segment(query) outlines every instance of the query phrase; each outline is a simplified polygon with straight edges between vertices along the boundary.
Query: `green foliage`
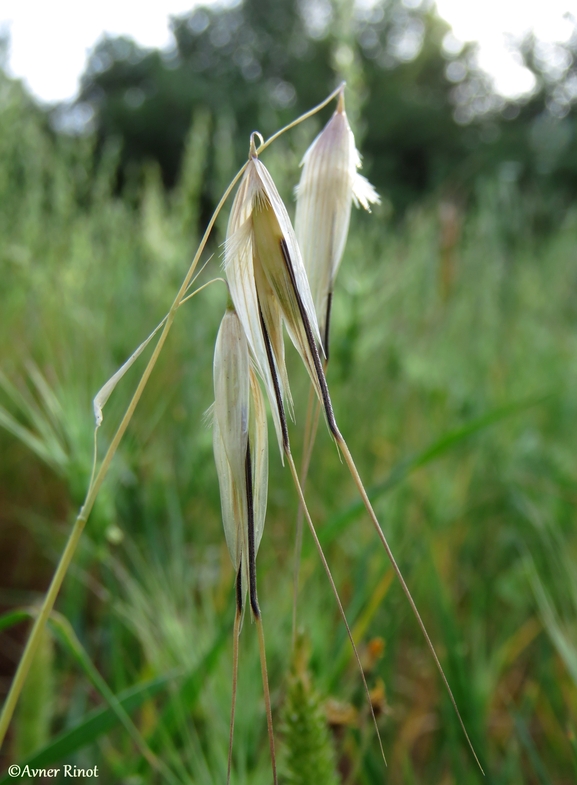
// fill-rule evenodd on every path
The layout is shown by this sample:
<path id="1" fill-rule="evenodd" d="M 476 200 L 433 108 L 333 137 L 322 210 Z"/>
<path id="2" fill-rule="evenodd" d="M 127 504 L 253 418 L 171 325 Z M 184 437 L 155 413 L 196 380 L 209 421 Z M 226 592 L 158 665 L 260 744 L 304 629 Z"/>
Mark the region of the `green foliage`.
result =
<path id="1" fill-rule="evenodd" d="M 152 753 L 129 718 L 129 714 L 165 690 L 174 681 L 179 684 L 179 700 L 172 700 L 167 706 L 162 718 L 163 725 L 169 732 L 174 729 L 175 717 L 174 712 L 176 703 L 190 711 L 195 705 L 201 690 L 202 681 L 218 661 L 218 655 L 225 638 L 221 634 L 198 666 L 187 674 L 182 668 L 168 671 L 161 677 L 138 684 L 116 696 L 112 694 L 79 642 L 67 621 L 58 615 L 52 615 L 23 691 L 17 719 L 18 733 L 16 755 L 22 766 L 38 768 L 56 765 L 76 751 L 95 741 L 119 724 L 123 725 L 136 742 L 145 756 L 151 758 Z M 53 699 L 52 690 L 52 632 L 56 634 L 67 653 L 71 654 L 108 703 L 108 707 L 93 710 L 71 729 L 58 734 L 48 742 L 49 730 Z M 0 625 L 5 629 L 20 621 L 22 616 L 29 617 L 27 612 L 14 612 L 0 617 Z M 157 767 L 166 779 L 173 782 L 174 778 L 169 769 L 161 764 Z M 7 774 L 0 782 L 9 782 L 10 778 Z"/>
<path id="2" fill-rule="evenodd" d="M 52 715 L 54 710 L 54 685 L 53 681 L 54 667 L 54 656 L 52 635 L 49 630 L 45 630 L 42 637 L 21 696 L 16 721 L 17 733 L 15 741 L 15 755 L 18 760 L 24 759 L 41 747 L 46 744 L 50 736 Z"/>
<path id="3" fill-rule="evenodd" d="M 220 197 L 222 164 L 219 128 L 233 129 L 226 158 L 233 160 L 227 176 L 246 159 L 249 134 L 256 128 L 267 136 L 316 103 L 340 81 L 347 80 L 352 98 L 348 104 L 355 129 L 364 137 L 363 148 L 369 176 L 399 216 L 426 195 L 449 196 L 462 201 L 475 201 L 477 180 L 488 173 L 516 182 L 534 193 L 534 210 L 525 210 L 525 218 L 541 231 L 557 227 L 562 214 L 577 193 L 577 138 L 574 131 L 575 36 L 551 49 L 530 37 L 518 44 L 517 56 L 535 76 L 535 91 L 519 100 L 510 102 L 495 94 L 491 80 L 478 68 L 475 45 L 446 44 L 449 28 L 437 13 L 434 4 L 385 0 L 367 5 L 346 0 L 306 3 L 295 0 L 276 0 L 273 13 L 256 0 L 238 3 L 201 7 L 172 20 L 175 48 L 164 52 L 142 49 L 126 38 L 106 38 L 95 48 L 86 68 L 80 102 L 89 105 L 101 147 L 114 138 L 121 140 L 120 184 L 142 176 L 142 166 L 151 159 L 159 164 L 165 185 L 174 186 L 181 168 L 191 118 L 210 116 L 215 131 L 208 140 L 202 194 L 203 220 Z"/>

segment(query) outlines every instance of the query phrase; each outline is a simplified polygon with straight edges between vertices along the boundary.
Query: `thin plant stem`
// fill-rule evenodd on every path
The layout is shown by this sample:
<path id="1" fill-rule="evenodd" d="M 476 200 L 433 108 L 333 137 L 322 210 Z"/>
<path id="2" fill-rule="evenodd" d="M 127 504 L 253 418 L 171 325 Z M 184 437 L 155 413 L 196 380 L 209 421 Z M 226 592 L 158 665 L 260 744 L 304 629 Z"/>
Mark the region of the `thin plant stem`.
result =
<path id="1" fill-rule="evenodd" d="M 46 594 L 40 611 L 36 617 L 33 627 L 2 710 L 0 718 L 0 746 L 4 738 L 13 714 L 19 696 L 41 638 L 45 626 L 54 606 L 55 600 L 76 548 L 86 521 L 79 515 L 74 525 L 49 588 Z"/>
<path id="2" fill-rule="evenodd" d="M 116 696 L 111 690 L 90 659 L 67 618 L 53 610 L 48 620 L 51 626 L 64 640 L 88 675 L 91 681 L 128 732 L 142 756 L 150 763 L 151 767 L 155 769 L 174 785 L 179 785 L 180 780 L 178 780 L 168 766 L 156 756 Z M 39 609 L 32 607 L 24 611 L 31 619 L 35 619 Z"/>
<path id="3" fill-rule="evenodd" d="M 334 438 L 337 446 L 343 454 L 348 467 L 372 522 L 384 547 L 388 557 L 422 631 L 435 663 L 445 685 L 456 714 L 469 746 L 480 770 L 484 775 L 484 772 L 465 727 L 454 697 L 434 647 L 414 601 L 380 525 L 369 499 L 351 454 L 337 424 L 325 375 L 308 317 L 293 276 L 292 282 L 294 291 L 310 351 L 311 358 L 318 381 L 320 394 L 325 412 L 328 427 Z M 286 452 L 289 452 L 287 440 Z"/>
<path id="4" fill-rule="evenodd" d="M 212 284 L 216 282 L 221 282 L 227 285 L 225 279 L 220 277 L 212 279 L 197 289 L 192 293 L 184 298 L 179 305 L 183 305 L 203 290 Z"/>
<path id="5" fill-rule="evenodd" d="M 77 637 L 68 619 L 57 612 L 53 611 L 50 617 L 53 626 L 64 635 L 83 665 L 94 685 L 105 699 L 133 740 L 140 753 L 157 772 L 163 775 L 166 780 L 174 785 L 179 785 L 180 782 L 165 762 L 158 758 L 150 748 L 143 736 L 133 722 L 129 715 L 91 661 Z"/>
<path id="6" fill-rule="evenodd" d="M 364 757 L 369 747 L 371 735 L 370 725 L 363 723 L 360 729 L 360 742 L 354 754 L 354 762 L 346 778 L 343 783 L 343 785 L 355 785 L 358 779 Z"/>
<path id="7" fill-rule="evenodd" d="M 218 215 L 230 193 L 244 172 L 246 163 L 237 174 L 223 195 L 210 221 L 197 251 L 182 284 L 168 313 L 162 332 L 126 411 L 97 473 L 90 485 L 83 505 L 77 517 L 33 627 L 20 661 L 0 716 L 0 746 L 4 739 L 21 691 L 47 621 L 53 608 L 61 586 L 76 549 L 85 525 L 121 440 L 126 430 L 166 340 L 178 309 L 194 273 Z"/>
<path id="8" fill-rule="evenodd" d="M 263 623 L 260 615 L 255 615 L 254 620 L 257 627 L 261 668 L 265 705 L 269 743 L 273 776 L 273 785 L 277 785 L 276 757 L 275 752 L 274 735 L 270 694 L 266 658 L 266 654 Z"/>
<path id="9" fill-rule="evenodd" d="M 163 330 L 130 402 L 99 469 L 89 486 L 85 500 L 75 521 L 63 552 L 23 652 L 0 716 L 0 747 L 3 742 L 20 694 L 28 673 L 48 618 L 53 608 L 63 581 L 79 542 L 83 530 L 122 438 L 131 420 L 138 403 L 170 331 L 177 311 L 182 302 L 218 216 L 233 189 L 248 165 L 248 160 L 237 173 L 225 191 L 212 216 L 186 275 L 167 315 Z M 341 93 L 344 87 L 344 82 L 321 103 L 274 134 L 259 147 L 259 152 L 263 151 L 282 134 L 307 119 L 326 106 L 334 98 Z"/>
<path id="10" fill-rule="evenodd" d="M 232 688 L 231 711 L 229 737 L 228 764 L 227 765 L 227 785 L 229 785 L 232 765 L 232 757 L 234 733 L 236 703 L 238 680 L 239 642 L 240 630 L 242 615 L 242 610 L 237 607 L 234 621 L 233 638 L 233 665 Z"/>
<path id="11" fill-rule="evenodd" d="M 309 394 L 304 433 L 303 452 L 300 476 L 300 483 L 304 493 L 309 467 L 317 432 L 320 413 L 320 406 L 311 383 Z M 293 650 L 296 644 L 297 614 L 299 587 L 299 581 L 302 551 L 304 511 L 299 499 L 296 523 L 293 563 L 293 606 L 292 629 L 292 638 Z"/>
<path id="12" fill-rule="evenodd" d="M 470 749 L 481 772 L 484 776 L 484 771 L 468 734 L 449 683 L 440 662 L 437 654 L 415 602 L 396 561 L 369 499 L 347 444 L 341 434 L 337 431 L 335 438 L 357 488 L 366 509 L 400 583 L 404 593 L 407 598 L 423 634 L 428 647 L 443 681 L 460 724 Z"/>
<path id="13" fill-rule="evenodd" d="M 339 612 L 346 629 L 354 654 L 362 680 L 377 736 L 383 761 L 387 765 L 386 758 L 368 686 L 358 651 L 334 580 L 309 512 L 292 455 L 289 451 L 286 451 L 287 459 L 299 498 L 299 502 L 307 521 L 312 536 L 320 558 L 326 573 L 338 606 Z"/>
<path id="14" fill-rule="evenodd" d="M 262 678 L 272 770 L 273 776 L 273 784 L 277 785 L 276 757 L 275 753 L 274 734 L 269 685 L 266 660 L 266 653 L 263 624 L 258 599 L 256 565 L 256 551 L 254 521 L 253 487 L 250 439 L 247 444 L 245 467 L 246 493 L 247 526 L 249 599 L 252 615 L 257 627 Z M 239 579 L 237 585 L 237 607 L 241 607 L 242 588 L 241 573 L 239 569 Z"/>
<path id="15" fill-rule="evenodd" d="M 346 83 L 342 82 L 335 90 L 320 103 L 310 110 L 278 131 L 262 144 L 256 151 L 258 155 L 279 137 L 286 132 L 304 121 L 320 111 L 335 98 L 343 93 Z"/>

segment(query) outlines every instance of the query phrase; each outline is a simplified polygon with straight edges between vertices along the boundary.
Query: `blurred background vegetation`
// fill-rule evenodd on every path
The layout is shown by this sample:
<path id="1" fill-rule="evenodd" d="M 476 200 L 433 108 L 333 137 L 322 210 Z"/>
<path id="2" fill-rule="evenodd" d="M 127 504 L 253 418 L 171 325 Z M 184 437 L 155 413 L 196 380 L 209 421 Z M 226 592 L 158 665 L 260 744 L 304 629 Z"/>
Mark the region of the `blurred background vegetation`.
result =
<path id="1" fill-rule="evenodd" d="M 41 110 L 18 83 L 0 72 L 0 453 L 1 690 L 6 694 L 34 608 L 39 603 L 87 486 L 92 462 L 92 396 L 160 321 L 170 304 L 212 211 L 247 152 L 248 134 L 256 128 L 266 136 L 318 102 L 344 77 L 348 81 L 347 105 L 369 177 L 384 199 L 372 216 L 355 214 L 335 299 L 329 380 L 338 421 L 372 493 L 378 513 L 438 651 L 487 776 L 478 772 L 411 613 L 368 524 L 332 443 L 321 427 L 308 482 L 309 502 L 358 642 L 390 766 L 384 769 L 357 670 L 316 552 L 305 535 L 299 645 L 291 659 L 291 569 L 297 495 L 272 448 L 268 522 L 259 557 L 259 578 L 282 777 L 286 783 L 573 783 L 577 777 L 577 455 L 574 430 L 577 413 L 577 133 L 577 32 L 565 46 L 544 48 L 536 38 L 522 42 L 518 55 L 536 76 L 536 90 L 518 101 L 503 100 L 475 64 L 474 46 L 460 47 L 430 5 L 390 0 L 363 10 L 346 0 L 245 2 L 200 9 L 173 20 L 176 48 L 169 52 L 143 50 L 128 39 L 104 39 L 90 56 L 77 103 Z M 170 781 L 147 763 L 127 728 L 121 704 L 150 748 L 181 783 L 217 783 L 226 779 L 234 581 L 223 539 L 210 433 L 202 415 L 212 401 L 212 352 L 227 293 L 217 282 L 182 309 L 92 515 L 20 703 L 4 752 L 5 763 L 99 765 L 101 781 L 129 785 Z M 233 782 L 271 782 L 255 631 L 247 621 L 243 630 Z M 301 156 L 333 109 L 328 109 L 280 139 L 263 157 L 290 208 Z M 105 449 L 138 377 L 137 363 L 109 402 L 99 448 Z M 304 372 L 289 350 L 298 423 L 292 429 L 294 452 L 300 455 L 308 389 Z M 226 220 L 223 213 L 214 234 L 203 282 L 217 276 Z"/>

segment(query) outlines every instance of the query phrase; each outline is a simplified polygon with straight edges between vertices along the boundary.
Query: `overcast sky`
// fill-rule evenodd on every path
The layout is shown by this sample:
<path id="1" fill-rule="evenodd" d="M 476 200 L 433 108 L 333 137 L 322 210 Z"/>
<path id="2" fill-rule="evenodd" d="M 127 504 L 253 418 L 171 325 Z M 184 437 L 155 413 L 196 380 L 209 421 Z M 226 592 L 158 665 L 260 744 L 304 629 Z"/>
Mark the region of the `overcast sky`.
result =
<path id="1" fill-rule="evenodd" d="M 11 41 L 8 69 L 12 75 L 23 79 L 31 92 L 40 100 L 50 102 L 73 99 L 77 91 L 79 78 L 84 69 L 88 53 L 103 34 L 128 35 L 145 47 L 165 47 L 172 43 L 168 23 L 170 15 L 183 14 L 199 3 L 194 0 L 82 0 L 0 0 L 0 25 L 9 30 Z M 511 53 L 509 35 L 520 36 L 532 29 L 545 41 L 566 41 L 571 31 L 571 25 L 564 16 L 568 11 L 577 17 L 577 0 L 437 0 L 438 11 L 451 24 L 456 38 L 463 41 L 476 40 L 480 42 L 480 65 L 493 76 L 496 89 L 506 96 L 513 97 L 531 89 L 533 82 L 529 72 L 522 68 Z M 407 7 L 419 6 L 419 0 L 405 0 Z"/>

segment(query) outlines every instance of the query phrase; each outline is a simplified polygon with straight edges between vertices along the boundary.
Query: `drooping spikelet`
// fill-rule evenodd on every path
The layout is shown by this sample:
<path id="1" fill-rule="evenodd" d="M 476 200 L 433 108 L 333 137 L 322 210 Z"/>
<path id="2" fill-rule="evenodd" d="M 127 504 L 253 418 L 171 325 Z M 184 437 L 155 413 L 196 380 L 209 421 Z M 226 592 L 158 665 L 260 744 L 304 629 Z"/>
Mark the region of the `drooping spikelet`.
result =
<path id="1" fill-rule="evenodd" d="M 370 204 L 380 202 L 379 197 L 371 184 L 357 171 L 361 165 L 361 159 L 344 109 L 344 96 L 342 92 L 335 113 L 304 155 L 301 165 L 303 169 L 300 182 L 296 189 L 297 199 L 295 231 L 308 277 L 325 350 L 327 354 L 330 309 L 335 280 L 343 254 L 348 232 L 352 201 L 370 211 Z"/>
<path id="2" fill-rule="evenodd" d="M 288 446 L 284 406 L 292 407 L 284 357 L 282 326 L 283 322 L 309 373 L 319 395 L 318 363 L 313 346 L 320 338 L 315 310 L 299 248 L 288 214 L 268 171 L 258 158 L 253 138 L 251 139 L 250 158 L 231 210 L 225 247 L 225 268 L 233 302 L 245 332 L 258 370 L 266 385 L 281 451 Z"/>
<path id="3" fill-rule="evenodd" d="M 231 306 L 223 318 L 216 341 L 213 372 L 214 376 L 213 445 L 220 490 L 223 524 L 229 553 L 240 582 L 237 586 L 241 607 L 250 582 L 249 569 L 254 562 L 263 533 L 266 511 L 268 479 L 268 444 L 265 406 L 258 382 L 250 364 L 248 347 L 242 326 L 234 310 Z"/>

